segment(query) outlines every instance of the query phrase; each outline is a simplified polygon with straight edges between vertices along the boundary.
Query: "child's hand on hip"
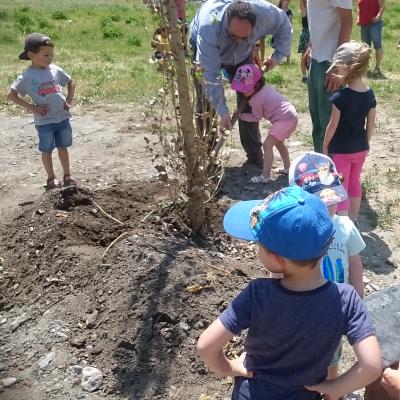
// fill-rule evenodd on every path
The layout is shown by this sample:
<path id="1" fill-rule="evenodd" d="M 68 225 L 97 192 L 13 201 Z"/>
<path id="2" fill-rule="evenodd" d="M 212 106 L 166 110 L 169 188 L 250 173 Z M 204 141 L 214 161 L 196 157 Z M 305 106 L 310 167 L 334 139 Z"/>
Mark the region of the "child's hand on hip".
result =
<path id="1" fill-rule="evenodd" d="M 253 376 L 253 372 L 247 370 L 244 365 L 244 361 L 247 353 L 243 353 L 241 356 L 235 359 L 229 361 L 229 363 L 231 367 L 231 373 L 230 375 L 234 377 L 236 376 L 240 376 L 250 378 L 254 377 Z"/>
<path id="2" fill-rule="evenodd" d="M 42 117 L 46 115 L 48 111 L 48 107 L 45 105 L 31 105 L 29 109 L 33 114 L 36 114 L 42 116 Z"/>
<path id="3" fill-rule="evenodd" d="M 72 105 L 68 102 L 65 102 L 64 105 L 64 110 L 69 111 L 71 106 Z"/>
<path id="4" fill-rule="evenodd" d="M 326 380 L 314 385 L 309 386 L 305 386 L 306 390 L 317 392 L 324 396 L 322 398 L 325 400 L 339 400 L 343 394 L 341 393 L 337 393 L 335 390 L 334 380 Z"/>

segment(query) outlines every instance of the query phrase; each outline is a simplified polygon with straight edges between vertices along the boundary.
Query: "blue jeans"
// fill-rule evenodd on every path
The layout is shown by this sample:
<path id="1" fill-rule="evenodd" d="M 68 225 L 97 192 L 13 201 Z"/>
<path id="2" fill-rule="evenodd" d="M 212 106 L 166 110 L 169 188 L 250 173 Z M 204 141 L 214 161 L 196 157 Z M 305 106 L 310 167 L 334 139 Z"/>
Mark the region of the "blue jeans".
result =
<path id="1" fill-rule="evenodd" d="M 35 126 L 39 136 L 39 151 L 44 152 L 52 152 L 55 147 L 60 148 L 66 148 L 72 146 L 72 129 L 68 118 L 60 122 Z"/>
<path id="2" fill-rule="evenodd" d="M 372 23 L 365 26 L 361 26 L 361 37 L 362 41 L 366 43 L 370 46 L 372 41 L 374 49 L 381 49 L 382 47 L 382 36 L 383 20 L 379 20 L 376 22 Z"/>

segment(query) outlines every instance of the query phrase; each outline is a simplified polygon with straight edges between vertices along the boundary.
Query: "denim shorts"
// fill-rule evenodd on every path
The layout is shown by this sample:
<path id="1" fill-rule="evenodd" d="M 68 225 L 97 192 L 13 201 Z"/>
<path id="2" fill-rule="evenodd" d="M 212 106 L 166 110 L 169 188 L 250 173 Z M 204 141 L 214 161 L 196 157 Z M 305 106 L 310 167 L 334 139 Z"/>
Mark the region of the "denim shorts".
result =
<path id="1" fill-rule="evenodd" d="M 42 125 L 35 125 L 37 131 L 39 136 L 39 151 L 44 152 L 52 152 L 55 147 L 60 148 L 66 148 L 72 146 L 72 130 L 69 119 L 66 119 L 58 123 L 54 123 Z"/>
<path id="2" fill-rule="evenodd" d="M 362 41 L 366 43 L 370 46 L 372 41 L 374 49 L 381 49 L 382 47 L 382 36 L 383 20 L 379 20 L 376 22 L 372 23 L 365 26 L 361 26 L 361 37 Z"/>

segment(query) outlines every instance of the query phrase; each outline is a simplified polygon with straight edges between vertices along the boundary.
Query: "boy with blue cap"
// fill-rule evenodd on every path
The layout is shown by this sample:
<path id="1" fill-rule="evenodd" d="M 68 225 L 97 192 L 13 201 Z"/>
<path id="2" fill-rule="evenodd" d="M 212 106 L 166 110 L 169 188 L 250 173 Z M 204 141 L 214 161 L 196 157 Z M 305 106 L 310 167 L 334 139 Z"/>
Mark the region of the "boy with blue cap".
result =
<path id="1" fill-rule="evenodd" d="M 306 152 L 298 157 L 292 162 L 289 172 L 289 185 L 297 185 L 312 194 L 320 198 L 328 208 L 335 230 L 334 238 L 320 264 L 322 274 L 327 280 L 342 283 L 350 283 L 362 299 L 364 295 L 363 278 L 363 268 L 360 253 L 366 246 L 358 230 L 349 217 L 336 215 L 337 205 L 348 199 L 348 194 L 343 186 L 335 165 L 330 157 L 316 152 Z M 334 355 L 328 370 L 328 378 L 332 379 L 337 376 L 342 347 L 341 342 Z"/>
<path id="2" fill-rule="evenodd" d="M 200 357 L 211 370 L 220 376 L 235 376 L 235 383 L 232 396 L 232 400 L 314 400 L 322 398 L 333 400 L 362 387 L 376 379 L 381 371 L 381 356 L 374 329 L 369 320 L 360 298 L 350 285 L 326 281 L 321 274 L 318 264 L 326 252 L 335 232 L 328 210 L 320 199 L 295 185 L 274 193 L 263 201 L 256 200 L 239 203 L 230 208 L 224 218 L 224 229 L 231 235 L 241 239 L 258 242 L 260 260 L 267 270 L 276 273 L 283 273 L 283 279 L 255 279 L 239 294 L 222 314 L 200 336 L 197 347 Z M 326 381 L 326 371 L 342 335 L 346 335 L 355 352 L 358 361 L 344 374 L 334 380 Z M 230 339 L 247 328 L 248 332 L 244 345 L 246 352 L 239 359 L 227 360 L 222 349 Z"/>

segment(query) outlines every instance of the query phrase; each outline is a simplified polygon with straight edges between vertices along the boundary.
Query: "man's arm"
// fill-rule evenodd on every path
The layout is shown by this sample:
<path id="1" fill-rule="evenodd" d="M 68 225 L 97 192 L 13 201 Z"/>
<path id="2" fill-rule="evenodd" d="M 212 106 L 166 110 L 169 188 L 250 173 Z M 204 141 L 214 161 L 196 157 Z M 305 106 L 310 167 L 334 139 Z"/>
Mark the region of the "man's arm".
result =
<path id="1" fill-rule="evenodd" d="M 336 10 L 339 16 L 340 22 L 340 30 L 338 40 L 338 47 L 342 44 L 350 41 L 350 40 L 352 29 L 353 20 L 352 15 L 352 10 L 350 9 L 346 9 L 337 7 Z"/>
<path id="2" fill-rule="evenodd" d="M 353 21 L 352 18 L 352 9 L 348 9 L 337 7 L 336 10 L 339 16 L 340 22 L 340 30 L 338 40 L 338 48 L 342 44 L 350 41 L 351 34 Z M 338 89 L 340 85 L 340 80 L 330 71 L 326 76 L 325 87 L 328 92 L 332 92 Z"/>
<path id="3" fill-rule="evenodd" d="M 378 14 L 372 19 L 372 22 L 376 22 L 381 19 L 382 19 L 385 7 L 385 0 L 378 0 L 379 8 Z"/>
<path id="4" fill-rule="evenodd" d="M 279 18 L 279 23 L 276 30 L 273 33 L 275 50 L 271 58 L 275 60 L 277 65 L 283 58 L 289 56 L 291 52 L 291 46 L 293 34 L 293 29 L 289 19 L 286 14 L 285 11 L 277 9 L 279 14 L 272 14 L 274 18 Z M 271 34 L 269 32 L 265 34 Z M 268 21 L 265 23 L 268 24 Z"/>
<path id="5" fill-rule="evenodd" d="M 228 115 L 229 117 L 229 111 L 226 102 L 222 85 L 221 72 L 221 58 L 217 46 L 212 43 L 208 39 L 204 38 L 200 31 L 197 36 L 196 44 L 197 48 L 196 47 L 197 55 L 196 60 L 199 64 L 199 66 L 203 71 L 202 78 L 205 90 L 205 94 L 213 107 L 221 117 Z"/>

